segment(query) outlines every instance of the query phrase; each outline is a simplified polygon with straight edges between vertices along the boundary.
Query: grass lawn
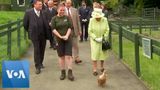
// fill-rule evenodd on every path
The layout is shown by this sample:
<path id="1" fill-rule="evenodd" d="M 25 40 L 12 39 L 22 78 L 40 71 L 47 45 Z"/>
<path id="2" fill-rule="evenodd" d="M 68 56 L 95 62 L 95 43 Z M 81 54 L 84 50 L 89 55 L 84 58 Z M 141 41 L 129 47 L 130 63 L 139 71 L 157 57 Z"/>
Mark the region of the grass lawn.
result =
<path id="1" fill-rule="evenodd" d="M 160 56 L 158 56 L 154 54 L 153 55 L 153 59 L 149 59 L 144 56 L 143 57 L 143 52 L 141 47 L 140 49 L 140 63 L 141 73 L 141 77 L 140 77 L 148 87 L 152 90 L 160 90 L 160 86 L 159 84 L 160 80 L 159 75 L 160 77 L 160 64 L 159 66 L 160 62 Z M 123 62 L 127 64 L 132 71 L 135 72 L 135 62 L 134 58 L 135 60 L 134 55 L 134 43 L 124 38 L 123 39 Z M 112 42 L 113 47 L 113 51 L 117 53 L 118 55 L 118 46 L 119 48 L 118 40 L 118 35 L 114 33 L 113 35 L 112 33 L 113 37 L 112 40 L 113 44 Z"/>
<path id="2" fill-rule="evenodd" d="M 14 11 L 0 11 L 0 25 L 3 24 L 5 24 L 9 21 L 14 21 L 18 19 L 16 18 L 21 18 L 22 19 L 24 15 L 24 12 Z M 4 0 L 6 1 L 8 0 Z"/>
<path id="3" fill-rule="evenodd" d="M 160 40 L 160 34 L 159 36 L 160 30 L 160 29 L 156 30 L 144 29 L 142 29 L 142 34 L 146 36 L 154 38 Z M 138 33 L 139 33 L 139 29 L 134 29 L 131 31 Z"/>
<path id="4" fill-rule="evenodd" d="M 0 0 L 0 4 L 11 4 L 11 0 Z"/>

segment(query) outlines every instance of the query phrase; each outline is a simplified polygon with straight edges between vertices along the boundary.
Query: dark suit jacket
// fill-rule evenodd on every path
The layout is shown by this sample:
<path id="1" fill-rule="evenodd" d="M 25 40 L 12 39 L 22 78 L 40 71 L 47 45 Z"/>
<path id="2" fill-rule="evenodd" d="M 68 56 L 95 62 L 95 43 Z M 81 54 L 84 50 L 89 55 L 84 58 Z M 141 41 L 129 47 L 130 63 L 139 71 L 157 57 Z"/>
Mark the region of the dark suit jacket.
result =
<path id="1" fill-rule="evenodd" d="M 82 19 L 87 19 L 88 22 L 90 18 L 90 10 L 92 10 L 88 7 L 85 8 L 85 9 L 82 7 L 79 8 L 80 21 L 82 24 Z"/>
<path id="2" fill-rule="evenodd" d="M 41 12 L 41 14 L 43 21 L 43 25 L 44 29 L 43 27 L 42 31 L 40 31 L 37 23 L 37 18 L 35 17 L 37 17 L 35 13 L 33 8 L 28 10 L 25 12 L 25 13 L 23 21 L 23 25 L 25 30 L 28 31 L 29 39 L 34 40 L 38 40 L 39 37 L 42 32 L 43 34 L 44 35 L 40 37 L 44 37 L 47 38 L 47 35 L 46 31 L 48 28 L 46 23 L 48 22 L 45 20 L 45 17 L 43 12 Z"/>
<path id="3" fill-rule="evenodd" d="M 42 6 L 42 10 L 46 10 L 48 7 L 48 5 L 43 3 Z"/>
<path id="4" fill-rule="evenodd" d="M 53 8 L 51 13 L 49 9 L 46 9 L 44 12 L 46 20 L 47 20 L 47 24 L 48 28 L 47 33 L 48 38 L 52 38 L 52 31 L 50 26 L 49 25 L 50 21 L 51 23 L 52 16 L 53 18 L 56 14 L 57 16 L 57 11 L 54 9 Z"/>
<path id="5" fill-rule="evenodd" d="M 50 23 L 53 16 L 57 15 L 57 11 L 54 9 L 53 8 L 51 13 L 49 9 L 47 9 L 44 11 L 45 15 L 46 18 L 48 23 Z"/>

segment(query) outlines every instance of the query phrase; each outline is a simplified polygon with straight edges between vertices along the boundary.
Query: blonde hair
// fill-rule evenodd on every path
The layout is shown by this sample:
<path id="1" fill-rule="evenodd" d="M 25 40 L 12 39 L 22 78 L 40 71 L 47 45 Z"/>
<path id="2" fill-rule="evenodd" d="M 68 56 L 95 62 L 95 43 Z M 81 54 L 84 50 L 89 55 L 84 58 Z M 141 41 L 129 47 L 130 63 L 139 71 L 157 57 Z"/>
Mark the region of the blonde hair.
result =
<path id="1" fill-rule="evenodd" d="M 65 7 L 64 3 L 60 2 L 62 3 L 58 4 L 57 10 L 61 7 Z"/>

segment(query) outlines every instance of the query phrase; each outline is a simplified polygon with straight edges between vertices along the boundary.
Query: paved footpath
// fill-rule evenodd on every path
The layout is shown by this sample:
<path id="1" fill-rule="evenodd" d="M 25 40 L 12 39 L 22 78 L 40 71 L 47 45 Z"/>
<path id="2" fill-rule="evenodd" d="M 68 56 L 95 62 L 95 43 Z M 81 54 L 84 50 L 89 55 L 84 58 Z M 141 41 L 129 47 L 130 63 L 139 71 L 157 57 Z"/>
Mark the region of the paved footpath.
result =
<path id="1" fill-rule="evenodd" d="M 105 63 L 105 67 L 107 71 L 108 76 L 107 83 L 106 87 L 102 88 L 97 86 L 97 77 L 93 76 L 92 73 L 92 63 L 90 59 L 90 46 L 89 41 L 87 42 L 80 43 L 80 56 L 83 61 L 83 63 L 79 65 L 73 64 L 73 70 L 75 78 L 75 81 L 72 82 L 67 79 L 63 80 L 64 81 L 59 80 L 60 72 L 60 70 L 58 64 L 58 59 L 56 51 L 53 50 L 49 48 L 49 44 L 47 44 L 46 50 L 44 63 L 45 69 L 43 69 L 41 74 L 37 75 L 36 76 L 35 71 L 33 59 L 33 47 L 31 46 L 26 54 L 23 58 L 28 59 L 30 62 L 30 88 L 26 89 L 20 89 L 22 88 L 14 89 L 2 89 L 5 90 L 150 90 L 148 89 L 147 89 L 137 77 L 132 73 L 119 61 L 117 59 L 113 54 L 112 52 L 109 52 L 109 56 L 107 61 Z"/>

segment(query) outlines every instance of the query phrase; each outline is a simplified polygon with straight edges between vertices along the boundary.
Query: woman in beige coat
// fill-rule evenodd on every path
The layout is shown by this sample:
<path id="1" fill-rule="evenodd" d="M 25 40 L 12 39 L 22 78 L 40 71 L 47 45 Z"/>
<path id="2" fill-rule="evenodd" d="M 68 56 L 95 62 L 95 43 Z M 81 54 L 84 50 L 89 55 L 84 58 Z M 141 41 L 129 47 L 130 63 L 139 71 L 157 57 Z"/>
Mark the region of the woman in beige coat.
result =
<path id="1" fill-rule="evenodd" d="M 97 61 L 100 61 L 100 66 L 102 73 L 104 69 L 103 63 L 104 65 L 104 60 L 106 60 L 107 55 L 106 51 L 102 51 L 102 37 L 105 36 L 103 37 L 107 38 L 109 33 L 109 28 L 107 18 L 105 18 L 103 12 L 102 14 L 102 9 L 96 8 L 94 8 L 94 11 L 92 13 L 92 18 L 90 20 L 88 32 L 90 37 L 91 53 L 91 58 L 93 61 L 93 75 L 97 76 L 98 75 L 97 68 Z"/>

